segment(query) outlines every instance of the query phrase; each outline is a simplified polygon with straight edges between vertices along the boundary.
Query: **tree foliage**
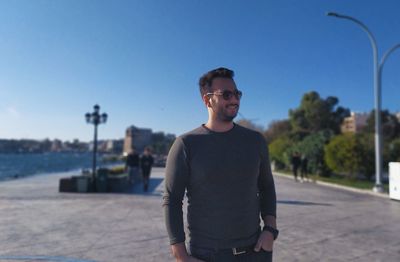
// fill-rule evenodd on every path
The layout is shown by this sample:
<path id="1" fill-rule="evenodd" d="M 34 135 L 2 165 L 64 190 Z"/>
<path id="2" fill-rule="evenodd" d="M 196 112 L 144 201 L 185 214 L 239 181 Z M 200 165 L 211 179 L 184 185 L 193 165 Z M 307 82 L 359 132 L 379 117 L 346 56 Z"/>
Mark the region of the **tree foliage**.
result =
<path id="1" fill-rule="evenodd" d="M 381 113 L 381 128 L 383 137 L 386 141 L 395 139 L 396 138 L 400 137 L 400 124 L 398 119 L 396 115 L 392 114 L 387 110 L 382 110 Z M 366 126 L 364 127 L 363 132 L 372 133 L 376 132 L 375 131 L 375 110 L 372 110 L 369 115 L 368 117 Z"/>
<path id="2" fill-rule="evenodd" d="M 278 169 L 290 167 L 290 156 L 296 151 L 307 156 L 309 171 L 315 174 L 326 176 L 333 172 L 353 178 L 363 175 L 370 180 L 375 172 L 375 144 L 374 137 L 375 125 L 374 110 L 370 113 L 366 125 L 360 134 L 340 134 L 340 127 L 345 117 L 350 115 L 349 109 L 339 106 L 339 100 L 331 95 L 324 99 L 317 92 L 313 91 L 303 95 L 300 105 L 296 108 L 289 110 L 289 118 L 271 122 L 263 134 L 269 143 L 270 157 Z M 384 109 L 381 113 L 382 125 L 382 131 L 384 139 L 383 148 L 383 168 L 387 169 L 388 161 L 400 161 L 400 122 L 395 115 Z M 262 127 L 258 126 L 246 119 L 240 119 L 237 124 L 262 132 Z"/>
<path id="3" fill-rule="evenodd" d="M 374 175 L 375 171 L 375 156 L 374 139 L 374 135 L 372 134 L 357 134 L 356 136 L 357 140 L 360 145 L 360 150 L 359 154 L 362 159 L 361 167 L 360 165 L 358 172 L 362 174 L 369 180 Z M 383 160 L 384 158 L 384 164 L 386 160 L 387 162 L 387 151 L 388 150 L 384 149 Z"/>
<path id="4" fill-rule="evenodd" d="M 373 136 L 362 134 L 352 134 L 348 133 L 348 134 L 339 135 L 333 138 L 325 148 L 325 161 L 328 167 L 337 173 L 345 175 L 350 178 L 356 178 L 360 174 L 366 175 L 367 180 L 371 178 L 375 170 L 374 159 Z"/>
<path id="5" fill-rule="evenodd" d="M 400 138 L 398 138 L 392 141 L 391 142 L 389 146 L 389 158 L 391 162 L 400 162 Z"/>
<path id="6" fill-rule="evenodd" d="M 339 100 L 335 97 L 330 96 L 325 99 L 321 98 L 317 92 L 313 91 L 304 95 L 298 108 L 289 111 L 289 116 L 290 122 L 294 131 L 301 131 L 309 133 L 317 132 L 323 130 L 330 129 L 337 135 L 340 131 L 340 126 L 344 118 L 350 115 L 349 109 L 346 109 L 337 105 Z"/>
<path id="7" fill-rule="evenodd" d="M 360 156 L 358 155 L 358 151 L 359 151 L 355 135 L 351 134 L 335 136 L 325 148 L 325 159 L 327 166 L 337 173 L 345 174 L 352 178 L 356 178 L 356 172 L 361 162 Z"/>
<path id="8" fill-rule="evenodd" d="M 325 151 L 324 150 L 325 146 L 329 141 L 333 135 L 333 131 L 329 130 L 324 130 L 308 136 L 303 140 L 296 145 L 295 151 L 299 152 L 307 157 L 308 161 L 308 167 L 310 172 L 323 176 L 330 176 L 330 170 L 325 163 L 324 158 Z"/>
<path id="9" fill-rule="evenodd" d="M 279 169 L 283 169 L 284 167 L 288 165 L 288 156 L 287 152 L 288 150 L 293 144 L 291 140 L 287 137 L 283 136 L 276 139 L 272 142 L 269 144 L 269 148 L 270 158 L 275 164 L 275 167 Z"/>

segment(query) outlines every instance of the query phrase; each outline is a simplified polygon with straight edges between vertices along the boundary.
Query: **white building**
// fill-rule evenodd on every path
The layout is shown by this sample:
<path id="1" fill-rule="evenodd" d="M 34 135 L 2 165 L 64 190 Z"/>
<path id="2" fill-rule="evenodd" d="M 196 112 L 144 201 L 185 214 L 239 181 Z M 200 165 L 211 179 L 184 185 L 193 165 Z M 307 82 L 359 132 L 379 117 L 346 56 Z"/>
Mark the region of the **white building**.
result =
<path id="1" fill-rule="evenodd" d="M 344 133 L 349 133 L 347 132 L 355 133 L 359 132 L 363 129 L 362 128 L 366 126 L 369 115 L 368 113 L 359 113 L 351 112 L 351 115 L 343 120 L 341 127 L 341 132 Z"/>

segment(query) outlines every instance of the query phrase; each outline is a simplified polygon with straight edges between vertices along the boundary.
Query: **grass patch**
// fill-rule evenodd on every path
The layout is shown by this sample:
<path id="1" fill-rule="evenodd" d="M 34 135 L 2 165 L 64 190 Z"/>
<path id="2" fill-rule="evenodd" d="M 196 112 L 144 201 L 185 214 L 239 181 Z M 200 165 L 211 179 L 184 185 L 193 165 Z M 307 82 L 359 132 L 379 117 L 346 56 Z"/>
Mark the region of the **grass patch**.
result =
<path id="1" fill-rule="evenodd" d="M 125 166 L 122 165 L 120 166 L 111 167 L 113 168 L 109 169 L 109 173 L 107 174 L 112 175 L 120 175 L 124 173 L 125 173 Z"/>
<path id="2" fill-rule="evenodd" d="M 123 173 L 121 174 L 113 174 L 108 176 L 108 178 L 116 178 L 120 179 L 125 178 L 127 179 L 128 178 L 128 174 L 127 173 Z"/>

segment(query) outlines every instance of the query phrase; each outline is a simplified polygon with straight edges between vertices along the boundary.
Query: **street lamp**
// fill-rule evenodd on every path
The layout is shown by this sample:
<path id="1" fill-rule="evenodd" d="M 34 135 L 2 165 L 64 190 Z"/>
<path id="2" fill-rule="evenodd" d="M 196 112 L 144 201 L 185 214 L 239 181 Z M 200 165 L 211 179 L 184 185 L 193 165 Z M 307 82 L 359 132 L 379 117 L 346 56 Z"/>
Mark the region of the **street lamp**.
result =
<path id="1" fill-rule="evenodd" d="M 102 115 L 99 114 L 100 106 L 96 104 L 94 107 L 94 112 L 90 113 L 86 113 L 85 116 L 86 122 L 90 124 L 94 124 L 94 133 L 93 152 L 93 156 L 92 175 L 92 179 L 94 187 L 95 187 L 95 180 L 96 164 L 97 144 L 97 126 L 102 123 L 106 123 L 108 115 L 106 113 L 100 114 Z"/>
<path id="2" fill-rule="evenodd" d="M 363 23 L 358 20 L 354 18 L 349 16 L 343 15 L 333 12 L 328 12 L 326 16 L 331 16 L 345 19 L 353 21 L 357 24 L 367 33 L 371 43 L 373 50 L 374 76 L 374 84 L 375 106 L 375 152 L 376 174 L 376 181 L 372 191 L 377 192 L 383 192 L 383 187 L 381 182 L 382 172 L 382 148 L 381 125 L 381 77 L 383 66 L 387 58 L 395 49 L 400 47 L 400 44 L 395 45 L 384 54 L 379 64 L 378 61 L 378 53 L 376 41 L 374 37 L 370 31 Z"/>

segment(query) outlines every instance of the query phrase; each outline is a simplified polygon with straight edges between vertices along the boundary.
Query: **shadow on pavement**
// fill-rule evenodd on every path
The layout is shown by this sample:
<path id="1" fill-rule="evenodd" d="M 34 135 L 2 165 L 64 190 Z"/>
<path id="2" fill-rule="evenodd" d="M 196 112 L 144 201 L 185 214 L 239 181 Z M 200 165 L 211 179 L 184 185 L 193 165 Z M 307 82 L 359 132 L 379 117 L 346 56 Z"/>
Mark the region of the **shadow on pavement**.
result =
<path id="1" fill-rule="evenodd" d="M 313 206 L 334 206 L 331 204 L 321 203 L 309 202 L 293 200 L 278 200 L 277 203 L 280 204 L 296 205 Z"/>

